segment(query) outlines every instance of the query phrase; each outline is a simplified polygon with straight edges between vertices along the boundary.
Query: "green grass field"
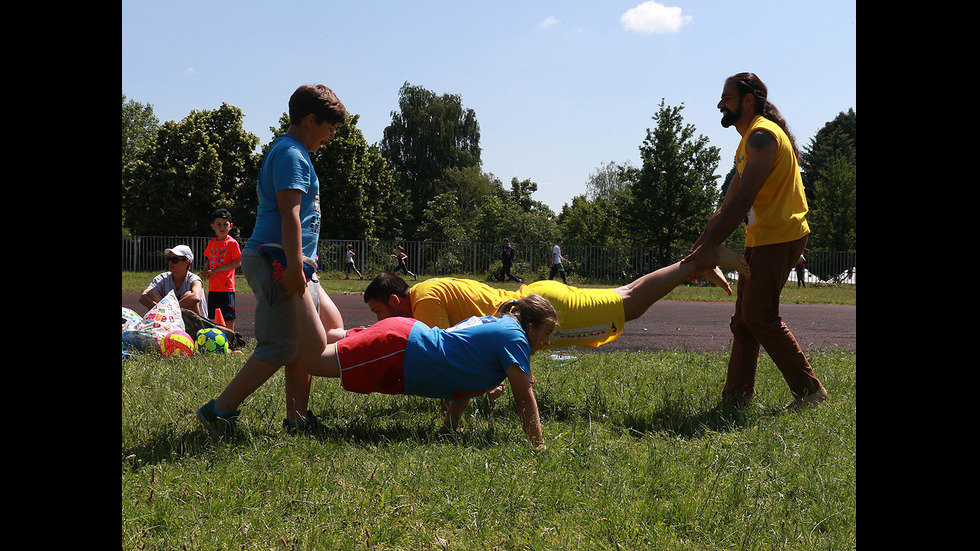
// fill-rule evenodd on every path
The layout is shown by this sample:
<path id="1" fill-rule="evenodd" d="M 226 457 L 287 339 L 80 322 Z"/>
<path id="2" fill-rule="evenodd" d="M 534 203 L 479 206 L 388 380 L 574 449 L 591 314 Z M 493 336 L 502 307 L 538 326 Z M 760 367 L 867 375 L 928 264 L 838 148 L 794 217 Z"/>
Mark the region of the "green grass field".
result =
<path id="1" fill-rule="evenodd" d="M 545 352 L 531 357 L 547 450 L 531 450 L 508 392 L 493 406 L 483 396 L 470 402 L 460 435 L 442 430 L 439 402 L 416 397 L 347 394 L 334 379 L 315 379 L 310 406 L 329 428 L 312 434 L 289 435 L 280 426 L 285 415 L 281 372 L 243 403 L 239 435 L 227 441 L 211 442 L 193 412 L 225 388 L 250 353 L 170 358 L 148 353 L 122 362 L 122 549 L 432 549 L 479 550 L 486 549 L 831 550 L 856 549 L 856 354 L 835 349 L 807 354 L 831 396 L 821 406 L 800 412 L 782 411 L 791 395 L 766 354 L 761 357 L 755 401 L 738 411 L 717 408 L 728 355 L 685 352 L 638 353 L 571 350 L 574 360 L 556 362 Z M 807 301 L 819 291 L 808 286 Z"/>

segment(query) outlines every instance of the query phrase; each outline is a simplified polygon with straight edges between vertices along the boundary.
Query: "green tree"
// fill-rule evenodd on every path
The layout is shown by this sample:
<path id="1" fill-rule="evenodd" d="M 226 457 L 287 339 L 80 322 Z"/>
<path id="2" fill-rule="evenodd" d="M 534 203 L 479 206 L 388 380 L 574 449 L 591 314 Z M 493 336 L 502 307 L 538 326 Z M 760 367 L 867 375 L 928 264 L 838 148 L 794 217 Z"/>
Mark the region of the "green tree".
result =
<path id="1" fill-rule="evenodd" d="M 126 95 L 122 94 L 122 167 L 137 159 L 141 152 L 151 145 L 159 126 L 159 119 L 154 115 L 152 105 L 139 103 L 133 100 L 126 101 Z"/>
<path id="2" fill-rule="evenodd" d="M 424 235 L 426 240 L 447 242 L 461 242 L 470 241 L 471 228 L 453 192 L 446 192 L 437 196 L 429 202 L 422 215 L 422 223 L 419 228 L 419 234 Z"/>
<path id="3" fill-rule="evenodd" d="M 122 201 L 128 228 L 136 235 L 208 235 L 210 214 L 218 207 L 228 208 L 233 214 L 235 223 L 233 235 L 240 237 L 244 229 L 253 227 L 257 203 L 255 184 L 258 169 L 257 158 L 253 152 L 258 143 L 258 137 L 243 130 L 241 109 L 224 103 L 219 109 L 193 111 L 180 122 L 168 121 L 159 127 L 151 144 L 140 152 L 137 159 L 123 167 Z"/>
<path id="4" fill-rule="evenodd" d="M 423 213 L 432 199 L 449 190 L 439 187 L 446 181 L 441 179 L 446 170 L 480 166 L 479 127 L 474 110 L 463 107 L 460 96 L 452 94 L 437 95 L 433 92 L 406 82 L 399 91 L 399 111 L 392 113 L 392 122 L 384 131 L 380 147 L 381 154 L 397 174 L 398 187 L 408 197 L 410 214 L 406 224 L 407 233 L 412 236 L 423 221 Z"/>
<path id="5" fill-rule="evenodd" d="M 313 157 L 314 166 L 320 182 L 321 225 L 320 238 L 357 239 L 393 239 L 399 237 L 402 230 L 400 222 L 407 210 L 407 204 L 402 194 L 396 189 L 395 175 L 376 146 L 369 145 L 357 125 L 360 115 L 354 115 L 344 124 L 339 127 L 333 140 L 320 147 Z"/>
<path id="6" fill-rule="evenodd" d="M 620 164 L 611 161 L 603 164 L 590 175 L 586 183 L 586 196 L 589 200 L 602 199 L 609 199 L 629 190 L 639 177 L 639 171 L 628 162 Z"/>
<path id="7" fill-rule="evenodd" d="M 618 246 L 630 241 L 625 228 L 621 222 L 623 210 L 629 201 L 632 187 L 639 178 L 640 171 L 629 163 L 619 164 L 608 161 L 591 173 L 586 183 L 586 193 L 573 198 L 571 205 L 565 203 L 557 220 L 560 234 L 568 241 L 602 246 Z"/>
<path id="8" fill-rule="evenodd" d="M 500 183 L 491 175 L 482 172 L 478 166 L 467 167 L 446 169 L 436 180 L 435 188 L 443 191 L 429 202 L 423 211 L 419 234 L 430 240 L 439 241 L 474 241 L 474 226 L 479 212 L 487 197 L 495 192 Z"/>
<path id="9" fill-rule="evenodd" d="M 841 112 L 831 121 L 827 123 L 813 136 L 808 144 L 802 149 L 799 161 L 804 185 L 809 201 L 813 196 L 813 184 L 826 164 L 830 163 L 835 156 L 842 155 L 850 162 L 856 165 L 856 114 L 852 107 L 846 112 Z"/>
<path id="10" fill-rule="evenodd" d="M 159 123 L 158 118 L 154 115 L 152 105 L 144 104 L 131 100 L 127 102 L 126 95 L 122 93 L 122 152 L 121 167 L 123 171 L 127 165 L 138 159 L 142 151 L 150 146 L 156 134 Z M 121 216 L 123 232 L 126 233 L 126 210 L 123 206 Z M 125 190 L 124 179 L 122 185 Z"/>
<path id="11" fill-rule="evenodd" d="M 856 251 L 856 167 L 845 154 L 839 153 L 824 163 L 813 184 L 815 207 L 806 215 L 811 232 L 809 243 L 810 248 L 837 251 Z"/>
<path id="12" fill-rule="evenodd" d="M 614 197 L 605 197 L 589 200 L 586 194 L 573 197 L 571 205 L 564 203 L 562 211 L 558 216 L 557 221 L 560 234 L 567 241 L 576 243 L 600 246 L 611 246 L 620 245 L 622 241 L 616 241 L 619 233 L 621 215 L 619 210 L 620 205 Z M 620 190 L 618 194 L 626 193 Z"/>
<path id="13" fill-rule="evenodd" d="M 510 191 L 506 190 L 500 180 L 490 174 L 488 176 L 493 184 L 491 192 L 484 196 L 473 225 L 472 241 L 491 243 L 496 243 L 507 237 L 514 243 L 548 243 L 557 235 L 557 228 L 553 211 L 542 202 L 531 199 L 531 195 L 537 188 L 537 184 L 528 179 L 522 180 L 512 178 Z"/>
<path id="14" fill-rule="evenodd" d="M 704 224 L 713 212 L 718 195 L 715 172 L 719 159 L 719 149 L 709 145 L 706 136 L 695 137 L 695 128 L 691 125 L 683 125 L 682 107 L 667 107 L 662 99 L 659 111 L 653 118 L 657 123 L 656 128 L 647 130 L 647 136 L 640 148 L 642 163 L 638 180 L 632 185 L 630 198 L 623 209 L 624 222 L 630 227 L 630 244 L 641 245 L 653 248 L 660 265 L 670 264 L 687 251 L 700 234 Z"/>
<path id="15" fill-rule="evenodd" d="M 851 108 L 847 113 L 842 112 L 818 131 L 801 153 L 800 164 L 810 212 L 806 215 L 811 231 L 808 246 L 814 249 L 835 250 L 856 250 L 856 113 Z"/>

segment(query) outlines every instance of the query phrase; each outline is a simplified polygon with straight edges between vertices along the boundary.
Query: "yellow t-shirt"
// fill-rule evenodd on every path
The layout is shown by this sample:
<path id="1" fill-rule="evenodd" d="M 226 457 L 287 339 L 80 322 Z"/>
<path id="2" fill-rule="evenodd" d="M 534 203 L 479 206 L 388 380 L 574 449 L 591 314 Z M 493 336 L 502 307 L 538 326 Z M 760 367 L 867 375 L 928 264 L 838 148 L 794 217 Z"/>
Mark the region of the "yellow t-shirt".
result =
<path id="1" fill-rule="evenodd" d="M 520 298 L 518 293 L 497 289 L 473 280 L 450 278 L 433 278 L 416 284 L 411 287 L 409 296 L 412 305 L 413 317 L 431 327 L 449 328 L 473 316 L 493 315 L 503 302 Z"/>
<path id="2" fill-rule="evenodd" d="M 519 292 L 524 296 L 533 293 L 537 293 L 550 301 L 558 316 L 558 325 L 551 335 L 550 344 L 545 348 L 551 348 L 571 346 L 596 347 L 616 339 L 621 335 L 625 324 L 625 314 L 622 298 L 613 288 L 599 289 L 585 289 L 573 287 L 551 280 L 542 280 L 520 287 Z"/>
<path id="3" fill-rule="evenodd" d="M 794 241 L 808 235 L 809 229 L 805 216 L 808 211 L 808 207 L 803 187 L 799 166 L 789 138 L 777 124 L 760 116 L 756 116 L 740 141 L 736 155 L 736 167 L 740 176 L 745 166 L 748 137 L 758 128 L 772 133 L 777 142 L 777 152 L 769 176 L 758 193 L 749 214 L 749 222 L 746 228 L 746 247 L 753 247 Z"/>
<path id="4" fill-rule="evenodd" d="M 494 315 L 502 303 L 536 293 L 549 300 L 558 314 L 558 326 L 551 336 L 551 343 L 546 348 L 573 346 L 596 347 L 619 337 L 625 324 L 625 315 L 621 297 L 612 289 L 580 289 L 549 280 L 544 280 L 521 286 L 517 292 L 494 288 L 473 280 L 449 278 L 434 278 L 414 285 L 410 290 L 413 317 L 432 327 L 448 328 L 472 316 Z"/>

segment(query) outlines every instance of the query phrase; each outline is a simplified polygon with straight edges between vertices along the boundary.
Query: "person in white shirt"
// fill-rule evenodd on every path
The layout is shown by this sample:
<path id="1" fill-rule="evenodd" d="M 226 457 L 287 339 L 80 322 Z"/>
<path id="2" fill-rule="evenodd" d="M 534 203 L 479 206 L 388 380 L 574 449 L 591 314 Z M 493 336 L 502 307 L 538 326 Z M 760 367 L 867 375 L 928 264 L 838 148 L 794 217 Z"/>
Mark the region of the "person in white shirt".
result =
<path id="1" fill-rule="evenodd" d="M 553 279 L 557 272 L 560 274 L 564 284 L 568 284 L 566 276 L 566 272 L 563 263 L 568 261 L 568 259 L 562 256 L 560 247 L 563 243 L 563 239 L 559 238 L 553 248 L 553 258 L 551 268 L 549 275 L 549 280 Z"/>

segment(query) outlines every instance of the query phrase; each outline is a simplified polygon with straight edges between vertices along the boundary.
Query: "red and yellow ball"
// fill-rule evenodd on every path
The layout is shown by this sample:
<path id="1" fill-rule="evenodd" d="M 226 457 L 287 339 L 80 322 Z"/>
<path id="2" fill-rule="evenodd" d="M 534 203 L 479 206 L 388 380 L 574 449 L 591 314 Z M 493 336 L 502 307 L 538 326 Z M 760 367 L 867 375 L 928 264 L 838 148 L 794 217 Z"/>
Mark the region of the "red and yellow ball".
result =
<path id="1" fill-rule="evenodd" d="M 195 350 L 195 341 L 190 335 L 183 331 L 179 330 L 173 330 L 166 334 L 160 343 L 160 347 L 161 353 L 165 356 L 190 356 L 194 354 Z"/>

